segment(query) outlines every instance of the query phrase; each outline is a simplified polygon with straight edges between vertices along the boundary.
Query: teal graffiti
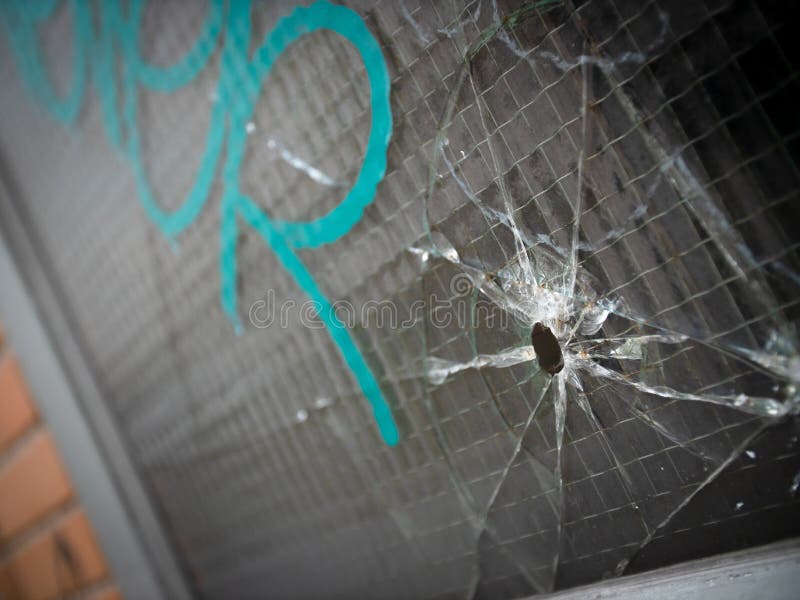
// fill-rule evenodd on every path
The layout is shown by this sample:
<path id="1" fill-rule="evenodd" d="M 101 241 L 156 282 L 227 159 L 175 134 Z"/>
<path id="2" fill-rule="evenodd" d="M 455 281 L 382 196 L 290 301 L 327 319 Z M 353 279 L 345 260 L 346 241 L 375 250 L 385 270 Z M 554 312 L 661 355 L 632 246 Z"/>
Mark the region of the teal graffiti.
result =
<path id="1" fill-rule="evenodd" d="M 242 223 L 256 231 L 305 293 L 320 308 L 319 315 L 372 408 L 381 435 L 386 443 L 394 446 L 400 438 L 392 413 L 372 372 L 350 334 L 296 252 L 300 248 L 317 248 L 343 237 L 361 219 L 364 208 L 372 202 L 386 169 L 386 153 L 392 130 L 388 72 L 379 45 L 357 13 L 322 0 L 280 19 L 249 59 L 251 0 L 211 1 L 202 28 L 192 48 L 176 63 L 165 68 L 148 64 L 141 55 L 140 26 L 145 0 L 129 0 L 124 9 L 122 0 L 104 2 L 94 25 L 88 1 L 67 0 L 73 23 L 74 58 L 71 89 L 63 98 L 55 92 L 39 51 L 39 26 L 55 12 L 55 0 L 43 2 L 4 2 L 0 14 L 25 83 L 48 112 L 61 123 L 74 125 L 83 103 L 87 82 L 91 82 L 97 94 L 107 136 L 129 159 L 135 178 L 139 200 L 148 217 L 170 241 L 194 222 L 207 201 L 223 148 L 228 150 L 222 169 L 223 191 L 220 226 L 221 305 L 238 333 L 243 328 L 237 313 L 237 236 Z M 279 56 L 300 37 L 323 29 L 332 30 L 350 42 L 361 56 L 370 86 L 371 128 L 363 162 L 355 183 L 334 209 L 316 219 L 305 222 L 274 220 L 240 190 L 239 175 L 246 148 L 246 124 L 251 120 L 262 88 Z M 220 72 L 205 145 L 193 184 L 180 206 L 172 212 L 164 210 L 153 193 L 142 158 L 138 119 L 138 97 L 141 87 L 168 94 L 189 83 L 201 73 L 216 50 L 221 35 Z"/>

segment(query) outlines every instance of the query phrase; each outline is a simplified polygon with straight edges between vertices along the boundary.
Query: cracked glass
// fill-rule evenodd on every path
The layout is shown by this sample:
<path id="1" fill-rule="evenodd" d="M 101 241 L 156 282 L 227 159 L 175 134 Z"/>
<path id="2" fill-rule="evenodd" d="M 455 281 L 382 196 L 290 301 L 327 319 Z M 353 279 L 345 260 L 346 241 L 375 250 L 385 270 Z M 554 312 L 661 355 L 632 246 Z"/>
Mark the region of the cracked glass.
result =
<path id="1" fill-rule="evenodd" d="M 400 440 L 389 444 L 358 371 L 309 301 L 308 286 L 241 213 L 233 237 L 237 272 L 227 280 L 219 225 L 227 216 L 230 146 L 208 170 L 203 155 L 221 107 L 236 104 L 220 81 L 236 62 L 222 50 L 236 44 L 258 69 L 258 46 L 296 9 L 293 3 L 253 3 L 245 20 L 227 22 L 237 3 L 136 3 L 115 16 L 119 25 L 137 13 L 141 59 L 164 69 L 199 48 L 203 66 L 173 89 L 143 88 L 117 134 L 103 118 L 132 103 L 89 88 L 72 124 L 64 128 L 34 106 L 8 27 L 3 28 L 0 152 L 4 181 L 53 281 L 75 334 L 194 591 L 205 598 L 260 597 L 266 588 L 278 597 L 519 598 L 796 535 L 800 461 L 795 421 L 800 399 L 797 122 L 793 108 L 798 69 L 781 3 L 590 0 L 347 2 L 379 48 L 387 69 L 392 124 L 382 179 L 352 229 L 322 248 L 297 245 L 291 252 L 336 310 L 391 414 Z M 327 214 L 358 181 L 370 136 L 372 79 L 356 46 L 324 27 L 300 37 L 277 57 L 247 119 L 232 109 L 226 127 L 240 127 L 246 143 L 236 175 L 251 208 L 282 222 L 309 222 Z M 42 62 L 61 97 L 75 84 L 77 4 L 66 2 L 36 26 Z M 163 210 L 176 211 L 200 178 L 207 182 L 205 205 L 189 225 L 174 236 L 162 236 L 137 201 L 142 189 L 124 154 L 132 122 L 139 128 L 141 167 Z M 101 63 L 99 46 L 88 79 L 110 65 L 122 80 L 129 63 L 120 58 Z M 95 36 L 103 28 L 104 6 L 91 7 Z M 230 75 L 246 96 L 249 72 Z M 6 10 L 6 25 L 22 17 Z"/>

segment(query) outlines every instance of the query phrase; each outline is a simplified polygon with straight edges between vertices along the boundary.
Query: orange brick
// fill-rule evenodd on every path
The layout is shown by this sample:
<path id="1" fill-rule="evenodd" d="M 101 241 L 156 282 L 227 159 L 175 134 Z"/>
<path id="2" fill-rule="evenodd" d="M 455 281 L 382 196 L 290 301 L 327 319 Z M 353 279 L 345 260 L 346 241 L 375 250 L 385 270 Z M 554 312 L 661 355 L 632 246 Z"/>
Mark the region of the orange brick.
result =
<path id="1" fill-rule="evenodd" d="M 0 452 L 4 449 L 36 422 L 37 414 L 32 399 L 24 380 L 16 358 L 9 352 L 0 358 Z"/>
<path id="2" fill-rule="evenodd" d="M 87 600 L 123 600 L 121 593 L 114 587 L 109 587 L 98 592 L 90 596 Z"/>
<path id="3" fill-rule="evenodd" d="M 9 565 L 3 564 L 5 565 L 0 565 L 0 599 L 5 600 L 22 600 L 21 597 L 17 591 L 16 585 L 13 579 Z"/>
<path id="4" fill-rule="evenodd" d="M 12 459 L 0 472 L 0 536 L 7 541 L 70 499 L 73 494 L 71 486 L 49 434 L 42 431 L 37 433 Z"/>
<path id="5" fill-rule="evenodd" d="M 97 544 L 88 521 L 82 510 L 76 509 L 46 532 L 38 535 L 15 553 L 12 557 L 8 566 L 19 595 L 27 600 L 48 600 L 61 597 L 103 580 L 108 573 L 105 561 Z"/>

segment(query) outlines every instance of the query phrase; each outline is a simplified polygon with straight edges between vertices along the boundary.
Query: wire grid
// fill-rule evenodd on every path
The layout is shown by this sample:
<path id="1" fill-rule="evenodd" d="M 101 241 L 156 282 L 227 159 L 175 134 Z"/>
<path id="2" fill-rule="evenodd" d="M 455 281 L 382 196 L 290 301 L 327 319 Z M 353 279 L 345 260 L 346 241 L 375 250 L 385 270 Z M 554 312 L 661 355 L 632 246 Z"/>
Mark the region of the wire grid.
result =
<path id="1" fill-rule="evenodd" d="M 209 597 L 354 597 L 513 597 L 599 579 L 628 564 L 656 567 L 686 556 L 670 516 L 700 531 L 705 523 L 764 523 L 776 506 L 791 512 L 796 446 L 767 430 L 759 442 L 781 460 L 779 483 L 771 462 L 745 465 L 737 458 L 763 428 L 764 421 L 713 405 L 655 398 L 616 381 L 586 375 L 583 394 L 566 404 L 564 447 L 558 449 L 554 403 L 532 412 L 546 383 L 531 362 L 507 369 L 466 370 L 436 386 L 424 377 L 428 357 L 463 361 L 525 342 L 531 332 L 512 320 L 500 328 L 503 310 L 452 286 L 462 269 L 437 257 L 424 264 L 408 248 L 433 234 L 446 237 L 465 262 L 496 278 L 519 262 L 508 226 L 489 220 L 475 201 L 503 212 L 503 188 L 514 200 L 513 216 L 529 232 L 549 238 L 530 253 L 570 247 L 576 196 L 581 195 L 579 266 L 596 293 L 623 300 L 643 323 L 610 314 L 602 336 L 632 336 L 667 328 L 689 336 L 684 344 L 653 344 L 639 369 L 608 362 L 622 374 L 696 393 L 773 394 L 774 379 L 717 348 L 763 349 L 771 334 L 797 316 L 796 124 L 785 109 L 796 86 L 796 68 L 779 8 L 751 3 L 591 1 L 564 5 L 498 28 L 520 6 L 490 3 L 367 3 L 354 5 L 382 46 L 392 78 L 393 137 L 386 176 L 375 201 L 350 233 L 324 250 L 300 253 L 328 296 L 362 306 L 370 300 L 393 300 L 401 322 L 413 316 L 416 300 L 445 299 L 485 318 L 437 328 L 430 313 L 398 329 L 363 325 L 353 333 L 392 405 L 403 439 L 396 449 L 383 446 L 363 399 L 324 330 L 304 328 L 295 311 L 286 328 L 248 329 L 238 338 L 219 307 L 218 240 L 219 188 L 175 249 L 143 218 L 128 165 L 108 150 L 95 101 L 86 103 L 78 134 L 65 132 L 31 110 L 11 63 L 4 59 L 3 125 L 3 156 L 18 183 L 29 221 L 59 277 L 88 358 L 197 593 Z M 309 219 L 331 208 L 355 178 L 366 137 L 365 75 L 354 51 L 331 33 L 307 35 L 281 58 L 262 93 L 243 174 L 245 190 L 276 218 Z M 173 96 L 143 92 L 139 118 L 147 169 L 164 208 L 177 206 L 193 180 L 207 125 L 218 66 L 214 58 L 200 76 Z M 305 299 L 259 238 L 244 229 L 239 244 L 241 312 L 273 290 L 276 301 Z M 148 6 L 144 35 L 150 61 L 166 65 L 193 44 L 204 6 Z M 679 158 L 753 255 L 752 264 L 739 274 L 724 255 L 737 249 L 674 181 Z M 337 181 L 323 187 L 279 159 L 270 138 Z M 257 5 L 253 39 L 259 39 L 290 7 Z M 709 496 L 720 470 L 731 485 L 698 509 L 691 496 Z M 62 10 L 43 44 L 57 48 L 69 15 Z M 494 33 L 471 57 L 469 76 L 460 80 L 464 54 L 487 30 Z M 782 492 L 765 499 L 752 491 L 765 479 Z M 708 554 L 736 545 L 722 536 Z M 769 291 L 770 299 L 753 294 L 752 282 Z M 638 553 L 651 538 L 658 554 Z M 451 104 L 454 119 L 440 128 Z M 560 270 L 543 270 L 554 281 Z"/>

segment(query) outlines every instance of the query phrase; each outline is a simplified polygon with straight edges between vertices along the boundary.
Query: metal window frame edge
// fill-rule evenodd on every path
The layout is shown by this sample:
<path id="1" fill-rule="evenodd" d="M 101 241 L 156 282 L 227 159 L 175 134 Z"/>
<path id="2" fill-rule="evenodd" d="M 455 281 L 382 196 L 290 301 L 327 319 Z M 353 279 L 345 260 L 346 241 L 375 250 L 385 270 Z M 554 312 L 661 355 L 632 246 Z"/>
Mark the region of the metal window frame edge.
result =
<path id="1" fill-rule="evenodd" d="M 0 314 L 14 353 L 18 358 L 41 414 L 59 449 L 78 496 L 105 554 L 115 581 L 125 598 L 165 599 L 191 599 L 192 593 L 145 488 L 123 443 L 121 435 L 103 398 L 47 271 L 8 188 L 6 177 L 0 177 Z"/>

